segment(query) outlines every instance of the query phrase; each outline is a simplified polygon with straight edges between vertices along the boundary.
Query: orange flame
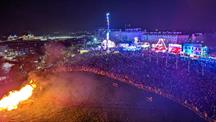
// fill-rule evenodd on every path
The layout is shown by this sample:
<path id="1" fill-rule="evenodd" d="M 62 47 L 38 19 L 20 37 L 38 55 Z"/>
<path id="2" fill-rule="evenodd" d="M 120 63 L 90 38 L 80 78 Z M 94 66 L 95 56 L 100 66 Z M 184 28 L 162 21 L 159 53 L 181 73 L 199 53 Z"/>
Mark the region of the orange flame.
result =
<path id="1" fill-rule="evenodd" d="M 3 97 L 0 101 L 0 111 L 5 110 L 11 111 L 12 110 L 17 109 L 19 104 L 24 101 L 30 98 L 32 95 L 34 88 L 36 88 L 36 84 L 34 84 L 32 80 L 29 82 L 30 83 L 26 85 L 19 90 L 9 92 L 9 95 Z"/>

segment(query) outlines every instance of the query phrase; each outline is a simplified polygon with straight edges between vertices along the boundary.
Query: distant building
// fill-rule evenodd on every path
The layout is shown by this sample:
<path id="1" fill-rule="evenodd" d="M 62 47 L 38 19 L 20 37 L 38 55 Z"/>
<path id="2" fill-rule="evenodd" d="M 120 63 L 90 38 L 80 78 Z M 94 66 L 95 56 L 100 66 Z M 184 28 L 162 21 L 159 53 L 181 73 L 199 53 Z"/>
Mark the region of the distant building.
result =
<path id="1" fill-rule="evenodd" d="M 1 45 L 0 48 L 0 56 L 4 56 L 5 54 L 8 50 L 8 46 L 6 45 Z"/>
<path id="2" fill-rule="evenodd" d="M 13 41 L 18 39 L 18 36 L 14 35 L 9 35 L 7 39 L 7 41 Z"/>
<path id="3" fill-rule="evenodd" d="M 187 55 L 194 56 L 192 55 L 197 56 L 207 56 L 208 52 L 208 48 L 207 47 L 202 45 L 203 44 L 197 43 L 187 43 L 183 44 L 183 53 Z"/>
<path id="4" fill-rule="evenodd" d="M 110 32 L 110 36 L 111 40 L 115 41 L 116 42 L 133 42 L 135 37 L 136 38 L 140 41 L 143 42 L 155 43 L 161 38 L 162 38 L 166 40 L 165 43 L 185 43 L 189 38 L 190 37 L 189 34 L 183 34 L 180 32 L 150 32 L 142 31 L 139 29 L 126 29 L 125 31 L 119 30 L 113 30 Z M 105 36 L 105 33 L 106 31 L 102 29 L 100 29 L 97 34 L 98 38 L 102 40 Z"/>

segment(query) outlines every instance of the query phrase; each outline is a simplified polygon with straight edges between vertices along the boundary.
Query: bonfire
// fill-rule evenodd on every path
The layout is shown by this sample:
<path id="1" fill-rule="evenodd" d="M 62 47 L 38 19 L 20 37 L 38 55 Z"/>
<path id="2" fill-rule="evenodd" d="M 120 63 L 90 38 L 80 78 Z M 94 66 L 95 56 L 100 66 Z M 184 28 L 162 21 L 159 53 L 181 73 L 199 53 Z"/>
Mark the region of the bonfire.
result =
<path id="1" fill-rule="evenodd" d="M 9 94 L 5 96 L 1 99 L 0 100 L 0 111 L 6 110 L 9 111 L 17 109 L 19 104 L 27 100 L 32 96 L 33 92 L 33 91 L 36 87 L 36 85 L 31 79 L 30 82 L 25 85 L 19 90 L 14 90 L 9 92 Z"/>

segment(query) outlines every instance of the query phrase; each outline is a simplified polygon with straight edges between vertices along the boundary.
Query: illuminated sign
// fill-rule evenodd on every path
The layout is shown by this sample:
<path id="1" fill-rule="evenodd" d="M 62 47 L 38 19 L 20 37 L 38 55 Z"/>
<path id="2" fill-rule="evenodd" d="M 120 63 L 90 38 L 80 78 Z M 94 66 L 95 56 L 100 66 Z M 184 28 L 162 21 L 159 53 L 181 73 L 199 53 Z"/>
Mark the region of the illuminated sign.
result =
<path id="1" fill-rule="evenodd" d="M 169 44 L 168 51 L 169 53 L 176 54 L 180 54 L 182 50 L 182 45 L 178 44 Z"/>

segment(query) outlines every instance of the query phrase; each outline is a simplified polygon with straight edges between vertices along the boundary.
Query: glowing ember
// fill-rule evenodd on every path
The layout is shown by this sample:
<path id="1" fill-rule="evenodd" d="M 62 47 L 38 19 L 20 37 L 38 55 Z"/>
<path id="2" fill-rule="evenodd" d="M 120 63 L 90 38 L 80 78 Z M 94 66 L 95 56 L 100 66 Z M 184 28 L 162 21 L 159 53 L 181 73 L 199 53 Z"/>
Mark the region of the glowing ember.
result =
<path id="1" fill-rule="evenodd" d="M 29 84 L 26 85 L 19 90 L 15 91 L 12 91 L 8 93 L 10 94 L 4 97 L 0 100 L 0 111 L 5 110 L 11 111 L 12 110 L 17 109 L 18 105 L 22 102 L 26 100 L 31 97 L 33 92 L 34 88 L 36 88 L 36 84 L 33 83 L 33 81 L 30 81 Z"/>

